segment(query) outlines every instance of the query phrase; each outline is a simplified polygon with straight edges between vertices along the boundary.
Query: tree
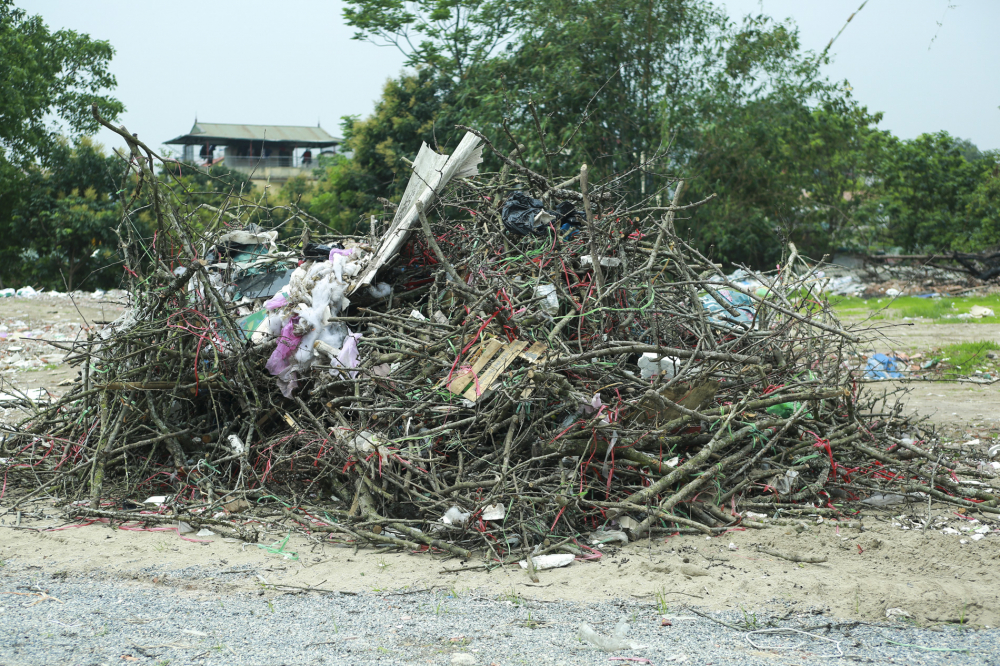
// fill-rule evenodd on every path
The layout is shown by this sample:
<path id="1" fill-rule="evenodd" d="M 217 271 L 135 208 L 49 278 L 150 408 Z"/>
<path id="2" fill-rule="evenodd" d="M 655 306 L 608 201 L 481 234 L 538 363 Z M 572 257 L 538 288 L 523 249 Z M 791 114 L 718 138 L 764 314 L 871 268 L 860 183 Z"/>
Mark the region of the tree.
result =
<path id="1" fill-rule="evenodd" d="M 982 154 L 972 144 L 942 132 L 924 134 L 912 140 L 891 140 L 879 166 L 879 178 L 874 189 L 877 195 L 871 203 L 867 212 L 870 217 L 879 221 L 883 231 L 882 242 L 914 252 L 968 251 L 980 249 L 983 243 L 995 244 L 999 242 L 996 201 L 990 199 L 996 188 L 997 154 L 993 153 Z"/>
<path id="2" fill-rule="evenodd" d="M 21 274 L 24 267 L 19 260 L 12 260 L 27 251 L 29 257 L 35 250 L 23 242 L 33 231 L 12 224 L 12 213 L 19 205 L 23 211 L 37 208 L 39 193 L 36 188 L 45 177 L 37 167 L 59 165 L 66 157 L 62 134 L 77 137 L 95 132 L 98 126 L 90 112 L 91 104 L 97 104 L 106 117 L 114 118 L 125 109 L 120 102 L 104 93 L 116 85 L 115 77 L 107 69 L 115 50 L 105 41 L 95 40 L 70 30 L 50 31 L 39 16 L 31 16 L 13 6 L 12 0 L 0 0 L 0 112 L 0 225 L 5 232 L 0 239 L 0 254 L 7 260 L 0 268 L 1 275 Z M 82 211 L 68 200 L 46 207 L 47 215 L 76 217 Z M 88 212 L 86 223 L 78 219 L 60 227 L 54 219 L 46 222 L 46 228 L 56 230 L 75 228 L 96 221 Z M 103 197 L 97 205 L 87 199 L 88 187 L 77 190 L 78 204 L 92 213 L 91 205 L 104 206 Z M 83 260 L 75 257 L 70 263 L 74 274 Z M 36 264 L 26 275 L 42 268 Z M 45 278 L 47 283 L 54 284 L 56 279 Z M 75 241 L 63 240 L 75 247 Z"/>
<path id="3" fill-rule="evenodd" d="M 326 169 L 315 194 L 309 202 L 309 213 L 336 228 L 347 231 L 355 229 L 359 223 L 365 229 L 369 215 L 384 213 L 378 198 L 399 199 L 408 181 L 408 169 L 403 159 L 413 159 L 422 141 L 441 151 L 447 151 L 449 146 L 455 146 L 460 136 L 451 123 L 443 122 L 442 118 L 448 116 L 453 103 L 450 80 L 425 67 L 415 74 L 388 81 L 372 115 L 364 120 L 352 117 L 345 118 L 342 127 L 345 147 L 353 153 L 350 159 L 340 156 Z"/>
<path id="4" fill-rule="evenodd" d="M 78 289 L 92 275 L 86 286 L 93 288 L 114 286 L 121 275 L 118 259 L 116 229 L 122 208 L 117 198 L 122 167 L 117 158 L 106 157 L 100 147 L 85 137 L 71 144 L 64 139 L 49 148 L 48 167 L 28 167 L 23 179 L 24 193 L 8 218 L 0 220 L 0 237 L 14 241 L 0 248 L 0 274 L 5 282 L 13 281 L 62 290 Z"/>
<path id="5" fill-rule="evenodd" d="M 413 67 L 428 67 L 457 81 L 466 79 L 472 68 L 487 61 L 513 32 L 517 24 L 523 17 L 519 10 L 524 0 L 417 0 L 409 2 L 402 0 L 345 0 L 344 16 L 347 23 L 358 30 L 353 39 L 372 41 L 377 44 L 396 46 L 407 58 L 406 64 Z"/>
<path id="6" fill-rule="evenodd" d="M 688 197 L 701 198 L 712 193 L 719 195 L 712 205 L 695 211 L 687 222 L 691 238 L 718 259 L 761 265 L 773 262 L 782 252 L 781 236 L 818 255 L 828 251 L 847 235 L 860 199 L 843 194 L 858 191 L 865 178 L 871 178 L 873 151 L 878 151 L 880 133 L 875 128 L 879 119 L 852 100 L 846 85 L 831 82 L 820 75 L 826 56 L 803 51 L 794 26 L 757 15 L 736 23 L 706 0 L 522 0 L 504 5 L 510 22 L 503 47 L 477 63 L 467 62 L 459 79 L 450 60 L 424 57 L 427 49 L 408 51 L 411 63 L 421 63 L 420 79 L 447 93 L 426 96 L 425 116 L 438 131 L 456 124 L 479 126 L 507 151 L 522 142 L 527 148 L 521 158 L 534 169 L 551 175 L 571 175 L 588 163 L 594 178 L 611 178 L 641 166 L 641 178 L 632 178 L 633 196 L 670 196 L 664 190 L 678 175 L 691 180 Z M 448 4 L 456 12 L 462 8 L 466 30 L 460 34 L 457 24 L 447 24 L 435 34 L 440 49 L 449 43 L 447 25 L 454 25 L 454 38 L 490 44 L 493 14 L 475 15 L 484 4 L 466 1 Z M 383 32 L 397 35 L 395 43 L 406 50 L 409 27 L 423 25 L 414 13 L 407 24 L 399 13 L 403 5 L 363 3 L 370 7 L 365 17 L 368 30 L 379 24 Z M 412 152 L 415 139 L 378 114 L 366 121 L 373 133 Z M 358 178 L 373 174 L 371 162 L 353 162 Z M 468 34 L 468 26 L 482 30 Z"/>
<path id="7" fill-rule="evenodd" d="M 117 81 L 107 68 L 115 51 L 110 44 L 70 30 L 50 31 L 39 16 L 29 16 L 22 10 L 14 7 L 12 0 L 0 0 L 0 51 L 4 65 L 0 70 L 0 167 L 8 177 L 18 168 L 37 160 L 45 160 L 58 143 L 59 131 L 75 136 L 97 132 L 98 126 L 90 111 L 91 104 L 96 103 L 104 116 L 114 118 L 125 109 L 119 101 L 101 93 L 115 86 Z M 65 125 L 61 130 L 50 123 L 53 117 Z"/>

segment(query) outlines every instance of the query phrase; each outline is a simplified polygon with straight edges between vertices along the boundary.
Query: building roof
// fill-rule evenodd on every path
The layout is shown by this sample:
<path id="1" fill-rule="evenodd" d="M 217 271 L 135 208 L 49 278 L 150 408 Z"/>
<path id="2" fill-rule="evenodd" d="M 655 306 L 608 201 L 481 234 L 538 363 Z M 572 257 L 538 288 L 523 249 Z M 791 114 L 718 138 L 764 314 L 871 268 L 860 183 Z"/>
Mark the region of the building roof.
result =
<path id="1" fill-rule="evenodd" d="M 225 145 L 227 141 L 265 141 L 269 143 L 286 143 L 301 147 L 314 147 L 319 148 L 339 145 L 343 140 L 332 136 L 320 127 L 271 125 L 258 125 L 207 123 L 196 121 L 189 133 L 166 142 L 168 144 L 191 145 L 199 145 L 209 142 Z"/>

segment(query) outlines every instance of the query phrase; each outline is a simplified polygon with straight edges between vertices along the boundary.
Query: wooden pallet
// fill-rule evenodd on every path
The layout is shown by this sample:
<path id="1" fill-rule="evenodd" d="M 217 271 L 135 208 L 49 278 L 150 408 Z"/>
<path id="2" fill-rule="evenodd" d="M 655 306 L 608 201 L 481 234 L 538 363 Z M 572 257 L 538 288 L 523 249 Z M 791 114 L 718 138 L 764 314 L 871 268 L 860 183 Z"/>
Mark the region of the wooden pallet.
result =
<path id="1" fill-rule="evenodd" d="M 532 364 L 537 363 L 542 357 L 548 346 L 538 341 L 529 346 L 529 342 L 516 340 L 506 344 L 496 339 L 491 339 L 480 345 L 471 358 L 473 364 L 454 374 L 448 385 L 448 390 L 469 400 L 475 402 L 485 394 L 497 379 L 517 358 L 522 358 Z"/>

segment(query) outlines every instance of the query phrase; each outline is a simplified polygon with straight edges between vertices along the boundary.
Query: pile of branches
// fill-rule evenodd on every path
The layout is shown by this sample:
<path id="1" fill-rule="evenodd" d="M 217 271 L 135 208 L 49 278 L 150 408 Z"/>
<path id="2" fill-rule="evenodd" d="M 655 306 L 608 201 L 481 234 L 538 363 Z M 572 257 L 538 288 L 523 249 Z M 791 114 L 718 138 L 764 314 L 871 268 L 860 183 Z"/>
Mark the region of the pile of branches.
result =
<path id="1" fill-rule="evenodd" d="M 726 272 L 675 233 L 675 221 L 697 203 L 684 204 L 682 179 L 634 203 L 625 195 L 629 174 L 591 185 L 586 167 L 565 179 L 539 174 L 471 130 L 501 166 L 500 171 L 457 178 L 419 202 L 409 231 L 383 223 L 368 237 L 323 236 L 317 229 L 281 256 L 303 270 L 325 259 L 301 254 L 308 240 L 379 250 L 397 233 L 400 249 L 377 268 L 377 280 L 391 287 L 358 291 L 327 320 L 360 333 L 355 365 L 316 362 L 288 389 L 265 368 L 284 342 L 270 334 L 247 336 L 240 321 L 253 307 L 232 301 L 229 276 L 203 261 L 220 232 L 198 232 L 186 222 L 189 211 L 153 175 L 155 155 L 122 127 L 140 187 L 147 188 L 160 225 L 154 246 L 122 234 L 133 302 L 125 317 L 70 350 L 82 371 L 72 391 L 4 436 L 3 451 L 16 501 L 57 494 L 71 515 L 151 522 L 170 520 L 227 527 L 244 539 L 256 538 L 248 507 L 276 507 L 290 523 L 318 537 L 468 556 L 475 550 L 498 562 L 558 550 L 587 554 L 583 534 L 720 533 L 737 525 L 762 526 L 755 514 L 850 516 L 851 502 L 879 492 L 922 493 L 951 504 L 997 512 L 997 497 L 982 486 L 965 486 L 956 474 L 977 474 L 926 449 L 891 392 L 872 392 L 857 353 L 863 332 L 841 325 L 815 287 L 815 273 L 793 269 L 795 258 L 771 273 Z M 240 229 L 239 208 L 220 202 L 218 228 Z M 134 504 L 150 493 L 168 498 L 141 511 Z M 398 221 L 405 211 L 390 209 L 386 215 Z"/>

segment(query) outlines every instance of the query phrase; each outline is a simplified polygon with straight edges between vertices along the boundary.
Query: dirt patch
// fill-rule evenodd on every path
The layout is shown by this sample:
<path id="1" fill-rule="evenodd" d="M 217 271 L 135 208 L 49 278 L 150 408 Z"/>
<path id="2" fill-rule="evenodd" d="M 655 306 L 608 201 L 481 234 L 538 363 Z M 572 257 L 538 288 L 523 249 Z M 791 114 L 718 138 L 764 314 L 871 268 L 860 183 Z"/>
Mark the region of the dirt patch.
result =
<path id="1" fill-rule="evenodd" d="M 299 557 L 292 561 L 253 545 L 208 536 L 203 544 L 181 540 L 175 532 L 130 532 L 96 524 L 84 527 L 63 524 L 56 509 L 26 507 L 19 524 L 16 514 L 0 512 L 0 561 L 50 575 L 113 576 L 192 589 L 230 588 L 263 591 L 260 583 L 352 591 L 434 587 L 461 591 L 473 589 L 545 600 L 591 600 L 627 597 L 646 599 L 672 609 L 686 603 L 717 609 L 744 608 L 750 614 L 769 603 L 806 609 L 824 607 L 840 617 L 884 622 L 887 609 L 899 608 L 920 623 L 967 623 L 979 626 L 1000 625 L 1000 533 L 973 540 L 974 530 L 985 526 L 944 507 L 935 507 L 936 527 L 923 533 L 905 516 L 926 517 L 926 504 L 903 505 L 863 517 L 864 529 L 847 528 L 832 522 L 815 523 L 731 532 L 718 537 L 682 536 L 645 540 L 620 548 L 607 548 L 600 560 L 540 573 L 540 584 L 533 584 L 517 566 L 489 572 L 473 567 L 479 563 L 343 547 L 292 534 L 286 548 Z M 83 302 L 77 310 L 70 301 L 4 299 L 0 319 L 8 333 L 0 342 L 0 359 L 5 362 L 22 346 L 51 366 L 35 370 L 3 365 L 3 378 L 21 388 L 44 387 L 60 393 L 59 381 L 77 374 L 61 361 L 65 353 L 24 334 L 41 329 L 52 336 L 85 333 L 84 327 L 116 318 L 123 306 L 114 302 Z M 906 409 L 919 412 L 960 441 L 979 437 L 981 444 L 966 453 L 979 457 L 989 440 L 1000 434 L 1000 386 L 946 382 L 884 382 L 885 389 L 907 388 Z M 981 324 L 920 324 L 882 328 L 885 338 L 872 350 L 916 352 L 960 341 L 1000 338 L 1000 326 Z M 781 552 L 826 556 L 826 563 L 793 563 L 758 551 L 758 546 Z M 266 537 L 269 544 L 284 538 L 285 532 L 273 531 Z"/>
<path id="2" fill-rule="evenodd" d="M 67 352 L 49 342 L 66 345 L 76 340 L 86 339 L 88 332 L 98 330 L 104 323 L 116 319 L 124 310 L 124 293 L 95 298 L 92 294 L 72 298 L 42 295 L 32 298 L 0 298 L 0 393 L 13 394 L 41 389 L 52 397 L 62 396 L 68 389 L 79 371 L 66 363 Z M 0 422 L 9 423 L 26 413 L 20 409 L 11 409 L 0 406 Z"/>
<path id="3" fill-rule="evenodd" d="M 885 622 L 888 609 L 900 609 L 919 624 L 954 623 L 996 627 L 1000 622 L 1000 534 L 990 534 L 976 541 L 970 537 L 984 525 L 939 506 L 934 508 L 936 527 L 947 524 L 959 534 L 947 534 L 936 528 L 923 533 L 909 522 L 926 517 L 926 504 L 896 506 L 891 514 L 866 514 L 862 530 L 812 519 L 802 524 L 732 532 L 717 537 L 691 536 L 659 537 L 619 547 L 606 547 L 602 559 L 539 572 L 540 583 L 534 584 L 518 566 L 487 572 L 470 562 L 325 544 L 293 534 L 284 548 L 297 556 L 294 561 L 259 547 L 217 537 L 194 537 L 209 543 L 182 541 L 175 532 L 137 532 L 111 529 L 104 525 L 66 526 L 53 517 L 32 522 L 23 518 L 21 527 L 56 527 L 57 532 L 10 528 L 16 517 L 5 514 L 0 558 L 16 568 L 30 568 L 47 575 L 113 576 L 189 589 L 277 590 L 315 587 L 328 590 L 361 591 L 442 588 L 460 594 L 475 589 L 516 599 L 595 601 L 614 598 L 639 598 L 661 605 L 670 613 L 685 604 L 714 609 L 744 609 L 749 616 L 770 605 L 798 613 L 820 608 L 842 618 Z M 827 557 L 821 564 L 796 563 L 758 551 L 758 546 L 783 553 Z M 284 538 L 285 532 L 273 531 L 261 542 L 270 545 Z"/>

